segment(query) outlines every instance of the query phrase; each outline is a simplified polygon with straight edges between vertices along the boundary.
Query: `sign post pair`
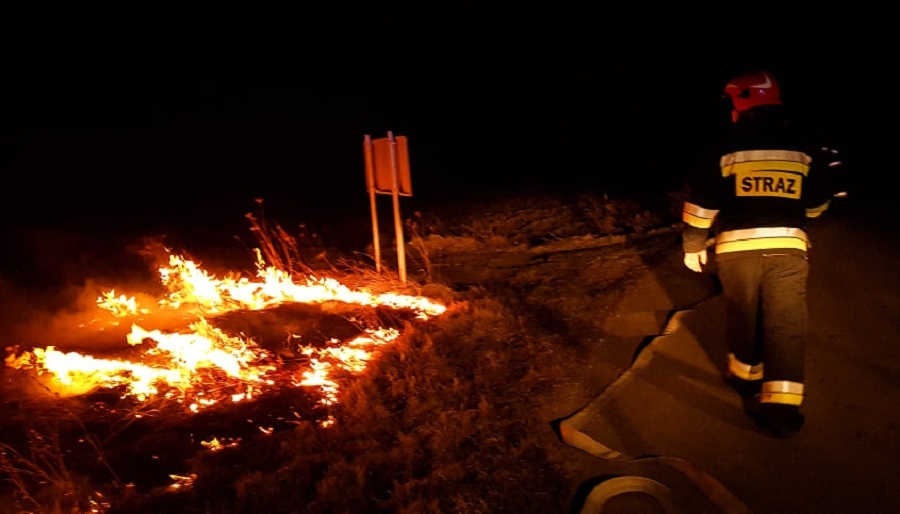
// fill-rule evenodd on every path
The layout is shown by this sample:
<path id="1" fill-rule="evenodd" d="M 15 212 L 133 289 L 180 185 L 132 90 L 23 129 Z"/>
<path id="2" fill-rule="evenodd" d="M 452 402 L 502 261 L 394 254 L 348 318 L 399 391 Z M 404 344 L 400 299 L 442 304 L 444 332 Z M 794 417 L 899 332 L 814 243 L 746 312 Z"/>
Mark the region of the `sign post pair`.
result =
<path id="1" fill-rule="evenodd" d="M 373 231 L 373 242 L 377 272 L 381 273 L 381 254 L 376 203 L 376 194 L 388 194 L 392 195 L 395 233 L 399 273 L 401 281 L 406 282 L 405 252 L 403 226 L 399 205 L 399 196 L 412 196 L 407 137 L 403 136 L 395 136 L 389 130 L 385 138 L 372 139 L 368 134 L 364 138 L 364 152 L 367 190 L 369 194 Z"/>

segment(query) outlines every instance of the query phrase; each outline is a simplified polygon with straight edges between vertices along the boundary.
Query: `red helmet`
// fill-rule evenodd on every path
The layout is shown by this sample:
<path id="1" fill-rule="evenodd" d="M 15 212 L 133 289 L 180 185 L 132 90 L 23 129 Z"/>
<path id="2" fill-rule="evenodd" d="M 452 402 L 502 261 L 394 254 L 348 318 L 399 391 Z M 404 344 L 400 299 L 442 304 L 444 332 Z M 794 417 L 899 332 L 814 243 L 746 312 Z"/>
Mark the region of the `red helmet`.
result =
<path id="1" fill-rule="evenodd" d="M 765 71 L 759 71 L 737 77 L 726 84 L 724 91 L 731 99 L 734 110 L 739 113 L 760 105 L 781 105 L 780 88 L 778 83 L 772 75 Z"/>

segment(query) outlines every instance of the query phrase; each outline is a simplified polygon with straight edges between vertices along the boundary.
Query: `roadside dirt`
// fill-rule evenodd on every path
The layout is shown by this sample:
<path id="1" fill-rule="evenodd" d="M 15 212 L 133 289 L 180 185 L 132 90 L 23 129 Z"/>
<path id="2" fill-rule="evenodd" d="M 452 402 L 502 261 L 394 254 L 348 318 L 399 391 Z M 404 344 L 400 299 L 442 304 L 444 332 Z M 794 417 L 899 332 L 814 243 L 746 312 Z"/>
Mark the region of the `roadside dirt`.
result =
<path id="1" fill-rule="evenodd" d="M 678 310 L 688 309 L 716 294 L 717 285 L 710 276 L 694 274 L 683 267 L 679 233 L 676 227 L 663 227 L 638 234 L 598 237 L 583 235 L 530 247 L 437 254 L 433 268 L 438 281 L 460 290 L 475 288 L 503 301 L 529 331 L 557 341 L 564 364 L 550 380 L 555 386 L 534 400 L 540 407 L 536 415 L 546 422 L 545 449 L 564 471 L 570 487 L 569 496 L 574 499 L 598 476 L 598 463 L 595 457 L 563 443 L 555 432 L 557 423 L 583 408 L 628 369 L 639 351 L 663 331 L 670 316 Z M 605 473 L 612 467 L 607 461 L 602 467 Z"/>

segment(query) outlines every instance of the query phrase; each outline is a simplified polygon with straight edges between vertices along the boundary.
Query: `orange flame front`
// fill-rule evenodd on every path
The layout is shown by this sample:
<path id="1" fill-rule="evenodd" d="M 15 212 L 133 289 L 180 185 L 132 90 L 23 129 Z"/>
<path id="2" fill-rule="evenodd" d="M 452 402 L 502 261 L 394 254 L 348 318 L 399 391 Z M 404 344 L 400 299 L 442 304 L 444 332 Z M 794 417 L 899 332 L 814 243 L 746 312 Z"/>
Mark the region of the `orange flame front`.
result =
<path id="1" fill-rule="evenodd" d="M 41 374 L 50 373 L 58 391 L 78 394 L 100 387 L 123 387 L 123 394 L 139 401 L 162 397 L 175 399 L 194 411 L 222 401 L 240 401 L 251 398 L 278 384 L 316 388 L 321 396 L 320 402 L 327 405 L 337 402 L 338 383 L 329 374 L 335 368 L 357 373 L 365 369 L 374 349 L 397 338 L 400 332 L 392 328 L 376 327 L 363 329 L 365 335 L 322 348 L 310 346 L 301 347 L 308 360 L 308 369 L 286 372 L 279 368 L 277 356 L 248 338 L 231 336 L 211 325 L 206 318 L 237 310 L 259 310 L 286 303 L 320 303 L 333 301 L 366 306 L 384 306 L 411 311 L 418 320 L 444 314 L 446 307 L 424 297 L 395 294 L 376 294 L 348 288 L 334 279 L 308 277 L 300 284 L 287 272 L 265 265 L 257 250 L 257 274 L 254 280 L 236 275 L 220 279 L 208 273 L 191 260 L 172 254 L 167 265 L 159 268 L 159 275 L 168 292 L 155 307 L 160 310 L 177 310 L 197 317 L 186 332 L 167 333 L 133 324 L 126 339 L 131 348 L 146 347 L 138 361 L 96 358 L 76 352 L 63 353 L 52 346 L 6 357 L 6 365 L 13 368 L 33 367 Z M 135 299 L 111 290 L 97 298 L 96 305 L 117 319 L 153 312 L 149 306 L 138 305 Z"/>

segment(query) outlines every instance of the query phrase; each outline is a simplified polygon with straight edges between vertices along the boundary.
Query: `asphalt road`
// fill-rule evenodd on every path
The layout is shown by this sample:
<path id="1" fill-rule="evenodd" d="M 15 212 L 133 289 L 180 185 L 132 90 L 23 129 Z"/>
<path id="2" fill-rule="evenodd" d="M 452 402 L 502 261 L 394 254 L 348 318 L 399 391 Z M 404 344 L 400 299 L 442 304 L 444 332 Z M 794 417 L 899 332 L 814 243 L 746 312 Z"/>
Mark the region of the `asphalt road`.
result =
<path id="1" fill-rule="evenodd" d="M 807 349 L 806 398 L 803 407 L 807 422 L 799 434 L 778 440 L 759 430 L 744 413 L 738 396 L 721 381 L 724 360 L 723 304 L 717 295 L 706 297 L 691 309 L 675 310 L 662 332 L 639 351 L 632 367 L 583 408 L 560 422 L 562 442 L 596 456 L 596 482 L 583 489 L 581 513 L 607 512 L 623 497 L 643 498 L 645 511 L 633 504 L 631 512 L 736 513 L 799 513 L 900 512 L 900 375 L 896 371 L 900 358 L 900 316 L 900 268 L 896 267 L 900 238 L 887 215 L 890 206 L 849 198 L 838 203 L 811 228 L 810 275 L 809 283 L 810 339 Z M 676 292 L 672 276 L 684 281 L 676 254 L 660 264 L 660 271 L 636 286 L 634 305 L 664 305 Z M 708 276 L 696 275 L 698 281 L 708 280 L 716 271 L 712 268 Z"/>

